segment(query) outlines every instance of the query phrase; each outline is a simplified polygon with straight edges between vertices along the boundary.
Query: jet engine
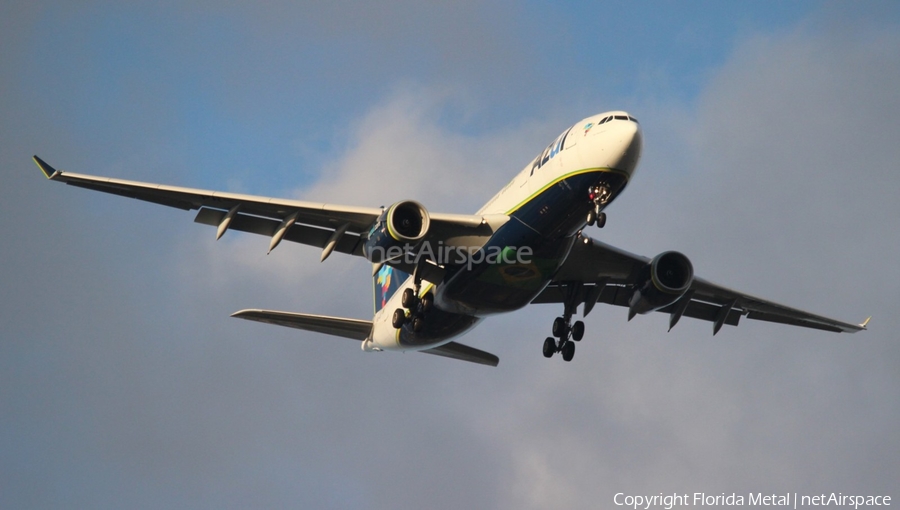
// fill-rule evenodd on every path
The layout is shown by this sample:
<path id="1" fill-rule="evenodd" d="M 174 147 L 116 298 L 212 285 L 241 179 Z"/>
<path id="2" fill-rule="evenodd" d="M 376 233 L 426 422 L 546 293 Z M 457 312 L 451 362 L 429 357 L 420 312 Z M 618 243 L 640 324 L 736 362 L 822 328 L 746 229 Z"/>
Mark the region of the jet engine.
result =
<path id="1" fill-rule="evenodd" d="M 430 228 L 430 217 L 424 206 L 417 202 L 409 200 L 395 203 L 383 212 L 370 232 L 363 249 L 365 256 L 371 261 L 377 263 L 395 259 L 410 251 L 414 247 L 424 238 Z"/>
<path id="2" fill-rule="evenodd" d="M 634 291 L 629 301 L 629 318 L 638 313 L 643 314 L 663 308 L 675 302 L 688 291 L 693 281 L 693 268 L 691 263 L 685 255 L 674 251 L 669 251 L 657 255 L 643 270 Z"/>

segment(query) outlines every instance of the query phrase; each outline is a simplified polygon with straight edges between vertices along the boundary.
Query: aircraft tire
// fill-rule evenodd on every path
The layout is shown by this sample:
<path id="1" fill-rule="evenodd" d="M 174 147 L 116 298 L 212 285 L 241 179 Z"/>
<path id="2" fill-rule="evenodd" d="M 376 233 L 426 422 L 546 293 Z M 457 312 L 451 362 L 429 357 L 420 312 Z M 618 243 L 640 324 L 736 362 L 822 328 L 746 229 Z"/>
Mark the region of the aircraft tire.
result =
<path id="1" fill-rule="evenodd" d="M 406 320 L 405 311 L 400 308 L 395 310 L 392 316 L 392 325 L 396 330 L 402 327 Z"/>
<path id="2" fill-rule="evenodd" d="M 562 349 L 562 356 L 564 361 L 569 362 L 573 359 L 575 351 L 575 344 L 572 342 L 567 342 Z"/>
<path id="3" fill-rule="evenodd" d="M 429 292 L 422 297 L 421 301 L 422 307 L 422 311 L 426 313 L 430 312 L 432 310 L 434 302 L 434 297 L 433 293 Z"/>
<path id="4" fill-rule="evenodd" d="M 563 338 L 566 334 L 567 326 L 564 317 L 558 317 L 553 321 L 552 332 L 553 336 L 559 338 Z"/>
<path id="5" fill-rule="evenodd" d="M 580 341 L 584 336 L 585 328 L 583 321 L 576 321 L 572 327 L 572 339 L 576 341 Z"/>
<path id="6" fill-rule="evenodd" d="M 556 342 L 551 336 L 545 339 L 543 346 L 543 353 L 544 357 L 549 358 L 553 356 L 556 351 Z"/>
<path id="7" fill-rule="evenodd" d="M 607 217 L 605 213 L 600 213 L 597 217 L 596 221 L 596 225 L 598 228 L 602 228 L 605 226 Z"/>
<path id="8" fill-rule="evenodd" d="M 421 332 L 424 327 L 424 318 L 417 316 L 413 318 L 412 323 L 412 330 L 416 333 Z"/>
<path id="9" fill-rule="evenodd" d="M 401 298 L 401 303 L 404 308 L 408 309 L 412 309 L 416 303 L 416 299 L 415 292 L 412 288 L 408 288 L 403 291 Z"/>

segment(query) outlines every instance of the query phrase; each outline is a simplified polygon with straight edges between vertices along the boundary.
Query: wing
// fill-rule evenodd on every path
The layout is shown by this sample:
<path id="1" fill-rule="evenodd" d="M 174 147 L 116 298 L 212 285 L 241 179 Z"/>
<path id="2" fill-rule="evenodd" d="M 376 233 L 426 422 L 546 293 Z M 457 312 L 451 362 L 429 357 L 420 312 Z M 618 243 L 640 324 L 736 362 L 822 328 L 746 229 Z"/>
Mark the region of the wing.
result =
<path id="1" fill-rule="evenodd" d="M 584 315 L 588 314 L 597 302 L 627 307 L 639 272 L 651 262 L 650 258 L 636 255 L 587 237 L 581 237 L 549 286 L 534 299 L 533 303 L 565 303 L 568 298 L 575 304 L 585 303 Z M 694 278 L 690 288 L 678 301 L 657 311 L 670 314 L 670 330 L 682 315 L 713 322 L 715 335 L 724 324 L 737 326 L 742 316 L 751 319 L 793 325 L 835 332 L 854 332 L 866 329 L 868 318 L 863 324 L 850 324 L 789 307 L 714 284 L 701 278 Z"/>
<path id="2" fill-rule="evenodd" d="M 382 208 L 355 207 L 170 186 L 72 173 L 56 170 L 35 155 L 34 161 L 48 179 L 74 186 L 113 194 L 186 210 L 200 209 L 194 222 L 217 227 L 217 239 L 230 229 L 258 234 L 270 237 L 270 252 L 283 240 L 296 242 L 322 248 L 322 261 L 334 251 L 360 256 L 366 234 L 382 213 Z M 457 238 L 469 241 L 486 240 L 497 226 L 497 219 L 479 216 L 431 213 L 431 227 L 428 237 L 435 242 Z M 408 272 L 413 270 L 409 267 L 400 267 Z"/>

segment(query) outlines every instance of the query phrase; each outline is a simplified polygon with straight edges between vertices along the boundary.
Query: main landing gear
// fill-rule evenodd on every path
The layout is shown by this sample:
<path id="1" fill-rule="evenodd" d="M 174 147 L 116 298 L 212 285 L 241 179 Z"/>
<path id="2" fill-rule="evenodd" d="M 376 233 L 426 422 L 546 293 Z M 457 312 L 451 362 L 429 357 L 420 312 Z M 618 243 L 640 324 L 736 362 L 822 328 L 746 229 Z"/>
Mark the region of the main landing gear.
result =
<path id="1" fill-rule="evenodd" d="M 401 296 L 401 304 L 403 308 L 397 308 L 392 316 L 392 326 L 397 330 L 410 321 L 413 332 L 419 333 L 424 327 L 426 315 L 434 308 L 434 295 L 430 291 L 420 298 L 421 280 L 417 275 L 414 275 L 414 288 L 408 288 L 404 290 Z"/>
<path id="2" fill-rule="evenodd" d="M 583 321 L 577 321 L 572 325 L 571 320 L 577 308 L 577 299 L 580 289 L 580 284 L 571 284 L 566 287 L 567 296 L 565 302 L 564 315 L 555 319 L 552 326 L 553 337 L 546 337 L 543 346 L 543 355 L 547 358 L 551 358 L 555 353 L 560 352 L 564 361 L 568 362 L 573 359 L 575 351 L 575 342 L 580 341 L 584 335 L 585 329 Z"/>

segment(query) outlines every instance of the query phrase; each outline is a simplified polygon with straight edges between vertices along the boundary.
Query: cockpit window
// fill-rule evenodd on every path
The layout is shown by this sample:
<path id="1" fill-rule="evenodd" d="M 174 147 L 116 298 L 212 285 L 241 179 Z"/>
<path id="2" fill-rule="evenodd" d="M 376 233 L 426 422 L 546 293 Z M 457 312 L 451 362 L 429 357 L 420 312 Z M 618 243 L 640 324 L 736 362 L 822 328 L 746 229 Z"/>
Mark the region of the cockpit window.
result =
<path id="1" fill-rule="evenodd" d="M 630 120 L 636 123 L 639 123 L 637 119 L 633 117 L 624 115 L 615 115 L 613 116 L 608 116 L 598 122 L 597 121 L 597 125 L 603 124 L 610 121 L 615 120 Z"/>

